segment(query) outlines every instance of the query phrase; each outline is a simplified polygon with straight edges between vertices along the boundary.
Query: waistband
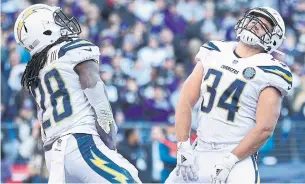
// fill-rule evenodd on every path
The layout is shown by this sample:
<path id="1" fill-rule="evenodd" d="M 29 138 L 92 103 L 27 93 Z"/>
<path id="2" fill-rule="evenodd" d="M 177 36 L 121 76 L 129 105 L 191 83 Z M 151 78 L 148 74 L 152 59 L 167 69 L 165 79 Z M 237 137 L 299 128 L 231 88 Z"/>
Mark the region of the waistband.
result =
<path id="1" fill-rule="evenodd" d="M 58 139 L 59 141 L 60 137 L 56 137 L 58 138 L 51 140 L 46 143 L 44 143 L 43 148 L 44 152 L 47 152 L 51 150 L 53 145 L 53 143 L 55 143 Z"/>
<path id="2" fill-rule="evenodd" d="M 216 150 L 231 149 L 235 147 L 240 143 L 236 142 L 224 142 L 220 143 L 212 142 L 206 142 L 202 140 L 199 138 L 197 138 L 197 146 L 196 144 L 195 148 L 199 148 L 199 149 L 201 148 L 209 150 Z"/>
<path id="3" fill-rule="evenodd" d="M 49 142 L 44 143 L 43 148 L 44 152 L 50 151 L 51 150 L 53 145 L 56 141 L 60 142 L 60 138 L 65 137 L 63 136 L 71 135 L 69 134 L 70 133 L 66 134 L 60 136 L 48 141 Z"/>

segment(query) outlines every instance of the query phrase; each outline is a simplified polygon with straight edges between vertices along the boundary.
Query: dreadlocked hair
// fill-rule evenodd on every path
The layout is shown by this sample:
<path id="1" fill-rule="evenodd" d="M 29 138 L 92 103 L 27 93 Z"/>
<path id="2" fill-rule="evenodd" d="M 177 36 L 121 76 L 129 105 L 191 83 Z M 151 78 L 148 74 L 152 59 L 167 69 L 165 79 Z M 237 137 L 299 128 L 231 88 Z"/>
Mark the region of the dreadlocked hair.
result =
<path id="1" fill-rule="evenodd" d="M 66 37 L 61 37 L 56 41 L 53 43 L 49 45 L 40 52 L 33 55 L 31 59 L 28 63 L 24 72 L 22 76 L 21 83 L 22 86 L 27 88 L 28 90 L 31 86 L 32 87 L 36 88 L 38 84 L 39 80 L 38 76 L 41 69 L 44 67 L 47 60 L 47 54 L 48 52 L 52 47 L 65 41 L 72 41 L 72 38 L 70 37 L 64 36 Z"/>

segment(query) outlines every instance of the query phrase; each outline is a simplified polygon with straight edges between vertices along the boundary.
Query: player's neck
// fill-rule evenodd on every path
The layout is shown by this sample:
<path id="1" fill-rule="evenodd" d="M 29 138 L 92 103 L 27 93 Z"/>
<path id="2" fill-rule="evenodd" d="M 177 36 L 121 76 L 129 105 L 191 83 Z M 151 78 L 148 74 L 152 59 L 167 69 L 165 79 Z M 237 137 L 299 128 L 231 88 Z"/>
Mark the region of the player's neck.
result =
<path id="1" fill-rule="evenodd" d="M 262 52 L 259 50 L 250 48 L 245 45 L 241 42 L 239 42 L 236 47 L 235 50 L 235 52 L 239 57 L 244 58 L 252 56 L 256 54 L 258 54 Z"/>

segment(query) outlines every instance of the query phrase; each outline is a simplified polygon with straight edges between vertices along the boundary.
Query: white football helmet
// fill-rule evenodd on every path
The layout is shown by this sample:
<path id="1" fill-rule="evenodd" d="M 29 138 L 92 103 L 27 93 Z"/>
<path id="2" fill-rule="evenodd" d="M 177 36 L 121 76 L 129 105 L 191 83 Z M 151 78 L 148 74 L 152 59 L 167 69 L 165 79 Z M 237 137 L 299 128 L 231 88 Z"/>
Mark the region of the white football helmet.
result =
<path id="1" fill-rule="evenodd" d="M 36 4 L 30 6 L 21 12 L 18 17 L 15 23 L 14 30 L 14 34 L 16 42 L 21 45 L 33 55 L 39 52 L 49 45 L 53 43 L 63 36 L 76 36 L 81 33 L 81 29 L 78 22 L 75 18 L 68 18 L 59 7 L 52 7 L 47 5 L 41 4 Z"/>
<path id="2" fill-rule="evenodd" d="M 237 34 L 237 39 L 247 44 L 252 45 L 258 45 L 262 47 L 267 53 L 271 53 L 274 51 L 281 53 L 280 51 L 277 51 L 278 48 L 282 43 L 285 38 L 285 24 L 281 16 L 275 9 L 268 7 L 262 7 L 260 8 L 255 8 L 248 10 L 245 14 L 242 19 L 239 20 L 235 26 L 236 36 Z M 255 34 L 254 27 L 249 28 L 248 25 L 251 21 L 256 21 L 256 24 L 260 24 L 263 29 L 265 30 L 266 34 L 261 37 Z M 271 31 L 268 29 L 258 17 L 263 17 L 271 23 L 273 27 Z"/>

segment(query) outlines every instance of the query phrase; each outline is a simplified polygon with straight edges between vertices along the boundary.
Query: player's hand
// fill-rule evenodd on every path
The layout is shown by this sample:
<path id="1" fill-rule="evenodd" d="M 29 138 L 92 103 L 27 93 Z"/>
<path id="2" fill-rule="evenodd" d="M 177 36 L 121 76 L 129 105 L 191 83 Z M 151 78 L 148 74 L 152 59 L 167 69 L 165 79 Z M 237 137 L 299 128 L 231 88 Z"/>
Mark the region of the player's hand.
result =
<path id="1" fill-rule="evenodd" d="M 114 124 L 115 123 L 111 109 L 108 104 L 99 104 L 99 106 L 103 106 L 97 109 L 100 109 L 99 112 L 96 112 L 97 117 L 97 121 L 100 127 L 108 134 L 110 131 L 112 124 Z"/>
<path id="2" fill-rule="evenodd" d="M 226 180 L 229 175 L 230 172 L 234 165 L 239 161 L 238 157 L 234 155 L 234 154 L 230 152 L 224 156 L 223 157 L 220 161 L 220 162 L 215 165 L 212 172 L 211 179 L 211 183 L 214 184 L 218 184 L 225 183 Z"/>
<path id="3" fill-rule="evenodd" d="M 176 175 L 178 176 L 181 174 L 184 180 L 187 181 L 187 180 L 194 181 L 198 180 L 197 167 L 196 163 L 195 162 L 195 158 L 193 149 L 190 143 L 190 142 L 189 138 L 187 141 L 178 143 L 177 160 L 177 164 Z"/>
<path id="4" fill-rule="evenodd" d="M 114 123 L 111 124 L 110 131 L 109 133 L 106 133 L 99 124 L 96 123 L 96 125 L 97 131 L 100 136 L 101 139 L 107 147 L 111 150 L 116 150 L 116 137 L 118 128 L 116 124 Z"/>

